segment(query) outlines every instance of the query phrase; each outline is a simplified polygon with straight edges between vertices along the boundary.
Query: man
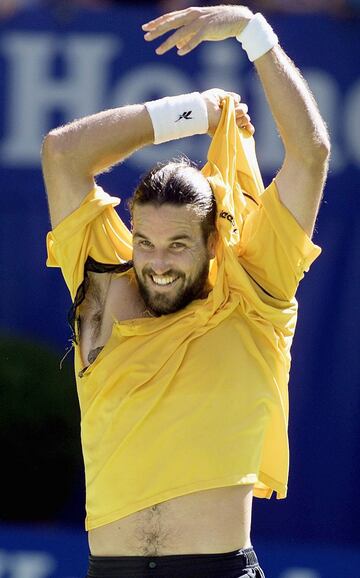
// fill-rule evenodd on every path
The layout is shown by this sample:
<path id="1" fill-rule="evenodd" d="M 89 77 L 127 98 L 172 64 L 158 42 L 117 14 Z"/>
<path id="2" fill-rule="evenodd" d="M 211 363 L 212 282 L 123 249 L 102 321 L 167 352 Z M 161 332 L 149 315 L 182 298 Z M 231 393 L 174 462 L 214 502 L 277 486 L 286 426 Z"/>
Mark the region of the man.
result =
<path id="1" fill-rule="evenodd" d="M 240 5 L 185 9 L 165 15 L 143 26 L 147 42 L 172 32 L 156 51 L 160 55 L 177 46 L 179 56 L 188 53 L 203 41 L 237 37 L 257 70 L 286 151 L 282 168 L 264 192 L 254 150 L 250 118 L 238 95 L 215 89 L 101 112 L 50 132 L 43 145 L 43 166 L 53 230 L 48 236 L 48 266 L 60 266 L 74 302 L 71 319 L 74 328 L 75 364 L 82 419 L 82 440 L 86 478 L 86 525 L 91 553 L 88 577 L 208 577 L 263 576 L 250 540 L 252 496 L 267 498 L 276 490 L 278 499 L 286 497 L 288 466 L 287 443 L 287 385 L 290 362 L 289 352 L 296 322 L 297 306 L 294 296 L 299 282 L 321 250 L 310 241 L 323 190 L 329 153 L 329 138 L 308 86 L 278 44 L 278 39 L 265 19 Z M 120 202 L 95 185 L 95 176 L 144 146 L 206 131 L 213 136 L 206 166 L 200 171 L 184 160 L 154 167 L 137 188 L 131 202 L 132 235 L 112 208 Z"/>

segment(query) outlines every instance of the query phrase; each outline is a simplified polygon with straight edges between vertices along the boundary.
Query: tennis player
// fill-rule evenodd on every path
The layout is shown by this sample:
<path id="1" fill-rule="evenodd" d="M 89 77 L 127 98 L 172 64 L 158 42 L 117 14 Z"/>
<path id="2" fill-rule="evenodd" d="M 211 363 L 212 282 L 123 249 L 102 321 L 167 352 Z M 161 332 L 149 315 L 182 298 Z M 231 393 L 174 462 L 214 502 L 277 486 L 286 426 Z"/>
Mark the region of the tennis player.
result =
<path id="1" fill-rule="evenodd" d="M 69 318 L 73 328 L 76 379 L 81 411 L 81 431 L 86 480 L 86 522 L 90 548 L 88 578 L 221 578 L 264 577 L 251 541 L 252 498 L 286 498 L 288 474 L 288 384 L 291 346 L 297 318 L 296 290 L 306 271 L 322 251 L 311 239 L 325 183 L 330 145 L 326 128 L 306 82 L 279 45 L 278 38 L 265 18 L 243 6 L 217 6 L 187 9 L 169 13 L 143 25 L 146 42 L 161 39 L 157 55 L 174 49 L 182 57 L 205 41 L 220 41 L 233 37 L 255 65 L 285 149 L 282 167 L 265 190 L 256 158 L 251 119 L 239 95 L 219 88 L 106 110 L 51 131 L 44 140 L 42 160 L 53 230 L 47 235 L 48 266 L 60 267 L 73 300 Z M 205 165 L 200 169 L 184 157 L 155 166 L 139 183 L 130 201 L 131 231 L 113 209 L 121 200 L 106 193 L 96 182 L 97 176 L 143 147 L 207 132 L 212 137 Z"/>

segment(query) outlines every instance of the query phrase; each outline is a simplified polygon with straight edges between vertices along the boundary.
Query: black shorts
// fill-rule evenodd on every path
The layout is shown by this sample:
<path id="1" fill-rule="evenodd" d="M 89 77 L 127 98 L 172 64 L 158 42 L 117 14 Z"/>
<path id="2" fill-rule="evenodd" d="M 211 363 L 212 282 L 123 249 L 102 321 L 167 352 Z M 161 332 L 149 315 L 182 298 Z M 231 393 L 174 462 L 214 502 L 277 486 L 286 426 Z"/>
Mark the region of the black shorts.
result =
<path id="1" fill-rule="evenodd" d="M 87 578 L 220 578 L 265 578 L 264 573 L 260 567 L 253 547 L 226 553 L 212 554 L 194 554 L 172 555 L 145 557 L 141 556 L 99 557 L 90 555 Z"/>

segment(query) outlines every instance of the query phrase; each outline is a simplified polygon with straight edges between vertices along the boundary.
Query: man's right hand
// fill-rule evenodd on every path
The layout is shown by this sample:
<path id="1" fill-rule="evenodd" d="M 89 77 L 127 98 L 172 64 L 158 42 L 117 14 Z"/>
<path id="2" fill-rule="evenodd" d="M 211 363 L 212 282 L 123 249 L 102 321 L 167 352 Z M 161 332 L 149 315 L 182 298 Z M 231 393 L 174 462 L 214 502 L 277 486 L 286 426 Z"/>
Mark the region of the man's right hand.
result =
<path id="1" fill-rule="evenodd" d="M 208 115 L 209 127 L 208 134 L 213 136 L 220 120 L 222 109 L 222 102 L 225 97 L 229 95 L 234 99 L 235 105 L 235 110 L 237 127 L 246 129 L 252 136 L 256 130 L 250 121 L 250 117 L 248 114 L 248 108 L 246 104 L 240 102 L 241 98 L 239 94 L 232 92 L 230 92 L 215 88 L 202 92 L 201 95 L 206 103 Z"/>

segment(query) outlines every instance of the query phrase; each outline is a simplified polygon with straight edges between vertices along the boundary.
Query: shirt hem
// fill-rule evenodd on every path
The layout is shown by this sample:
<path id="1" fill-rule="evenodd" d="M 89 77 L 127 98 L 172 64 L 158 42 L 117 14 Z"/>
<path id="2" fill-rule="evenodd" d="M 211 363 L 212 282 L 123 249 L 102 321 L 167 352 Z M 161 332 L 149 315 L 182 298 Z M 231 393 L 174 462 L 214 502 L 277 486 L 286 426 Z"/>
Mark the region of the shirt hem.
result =
<path id="1" fill-rule="evenodd" d="M 179 487 L 160 493 L 139 501 L 130 508 L 126 508 L 118 509 L 110 514 L 96 518 L 92 518 L 87 515 L 85 521 L 85 531 L 92 530 L 120 519 L 146 508 L 150 507 L 156 503 L 160 503 L 173 498 L 178 497 L 198 491 L 238 485 L 248 485 L 260 482 L 266 483 L 267 480 L 271 484 L 271 488 L 256 490 L 254 487 L 254 497 L 270 498 L 274 490 L 284 498 L 286 494 L 285 486 L 260 472 L 259 476 L 254 473 L 242 475 L 235 474 L 224 478 L 219 478 L 206 481 L 199 488 L 199 482 Z"/>
<path id="2" fill-rule="evenodd" d="M 259 480 L 265 487 L 254 487 L 254 497 L 265 499 L 270 499 L 275 490 L 276 494 L 276 499 L 285 499 L 287 496 L 287 485 L 276 480 L 270 476 L 262 472 L 259 472 Z"/>

